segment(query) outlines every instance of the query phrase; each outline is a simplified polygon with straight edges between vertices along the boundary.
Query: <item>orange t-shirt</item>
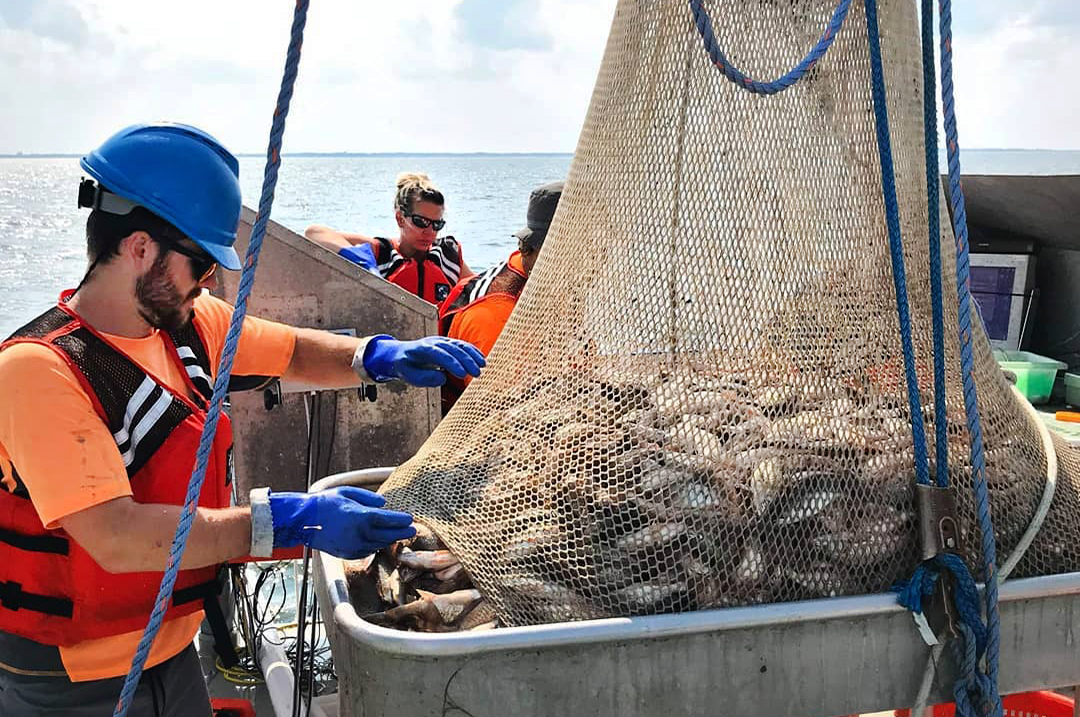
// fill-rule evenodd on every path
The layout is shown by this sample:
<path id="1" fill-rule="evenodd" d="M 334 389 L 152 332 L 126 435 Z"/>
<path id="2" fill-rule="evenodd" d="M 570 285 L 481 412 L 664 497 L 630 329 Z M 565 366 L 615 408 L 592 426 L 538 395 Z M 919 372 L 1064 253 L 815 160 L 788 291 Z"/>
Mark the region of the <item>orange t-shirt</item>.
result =
<path id="1" fill-rule="evenodd" d="M 492 294 L 477 303 L 462 310 L 455 315 L 448 330 L 447 336 L 473 343 L 486 357 L 501 333 L 516 304 L 516 299 L 504 294 Z M 515 251 L 508 262 L 510 267 L 524 274 L 520 255 Z M 464 380 L 466 386 L 472 377 L 467 375 Z"/>
<path id="2" fill-rule="evenodd" d="M 114 439 L 66 362 L 51 349 L 37 344 L 17 344 L 0 352 L 0 467 L 7 477 L 14 462 L 42 523 L 49 529 L 57 528 L 61 519 L 76 512 L 132 493 L 123 461 Z M 290 363 L 295 342 L 295 330 L 283 324 L 246 317 L 232 370 L 237 374 L 281 376 Z M 83 681 L 126 675 L 142 634 L 141 630 L 58 648 L 70 680 Z M 176 392 L 188 392 L 184 376 L 158 330 L 141 339 L 104 335 L 113 345 Z M 194 320 L 216 370 L 231 320 L 232 306 L 206 293 L 196 299 Z M 162 623 L 145 666 L 160 664 L 189 646 L 198 630 L 203 615 L 201 611 Z M 6 488 L 13 487 L 5 476 Z"/>

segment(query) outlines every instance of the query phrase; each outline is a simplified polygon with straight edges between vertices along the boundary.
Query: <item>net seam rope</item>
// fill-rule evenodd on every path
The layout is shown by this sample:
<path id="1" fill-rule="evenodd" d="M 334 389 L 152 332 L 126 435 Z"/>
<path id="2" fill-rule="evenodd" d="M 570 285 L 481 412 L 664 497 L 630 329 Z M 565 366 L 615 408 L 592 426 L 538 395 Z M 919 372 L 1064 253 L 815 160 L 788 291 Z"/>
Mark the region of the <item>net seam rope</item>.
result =
<path id="1" fill-rule="evenodd" d="M 930 275 L 933 336 L 936 457 L 935 476 L 938 487 L 946 487 L 949 479 L 948 467 L 947 416 L 945 394 L 944 297 L 942 279 L 939 193 L 940 189 L 937 161 L 937 140 L 936 91 L 934 71 L 936 65 L 933 50 L 933 0 L 922 0 L 921 31 L 922 54 L 921 61 L 923 73 L 924 135 Z"/>

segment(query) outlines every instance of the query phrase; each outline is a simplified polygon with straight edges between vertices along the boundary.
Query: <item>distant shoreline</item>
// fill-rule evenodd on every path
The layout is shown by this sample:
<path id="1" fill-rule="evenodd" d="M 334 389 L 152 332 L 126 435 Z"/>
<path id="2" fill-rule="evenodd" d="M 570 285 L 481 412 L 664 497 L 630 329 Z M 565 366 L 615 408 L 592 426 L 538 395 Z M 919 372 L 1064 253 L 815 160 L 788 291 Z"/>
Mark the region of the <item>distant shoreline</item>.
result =
<path id="1" fill-rule="evenodd" d="M 291 152 L 283 153 L 282 157 L 333 158 L 397 157 L 573 157 L 573 152 L 464 152 L 460 153 L 450 152 L 377 152 L 373 153 L 333 152 L 328 153 L 316 152 Z M 25 159 L 80 158 L 83 154 L 55 153 L 0 153 L 0 159 L 20 158 Z M 265 157 L 264 153 L 238 153 L 236 157 Z"/>
<path id="2" fill-rule="evenodd" d="M 289 152 L 282 155 L 283 157 L 306 158 L 378 158 L 401 157 L 572 157 L 574 152 Z M 997 148 L 964 148 L 961 152 L 1009 152 L 1054 153 L 1080 153 L 1080 149 Z M 0 159 L 46 159 L 79 158 L 83 155 L 78 153 L 0 153 Z M 264 157 L 265 153 L 239 153 L 237 157 Z"/>

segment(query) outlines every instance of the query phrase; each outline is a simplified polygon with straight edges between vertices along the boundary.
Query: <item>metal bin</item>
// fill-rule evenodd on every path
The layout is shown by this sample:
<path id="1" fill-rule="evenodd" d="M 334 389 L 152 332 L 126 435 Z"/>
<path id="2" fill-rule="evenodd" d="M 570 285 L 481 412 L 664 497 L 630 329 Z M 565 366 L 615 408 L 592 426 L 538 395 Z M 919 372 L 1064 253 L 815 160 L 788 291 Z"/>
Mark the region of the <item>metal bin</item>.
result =
<path id="1" fill-rule="evenodd" d="M 657 616 L 597 620 L 469 633 L 432 634 L 405 632 L 376 626 L 361 619 L 350 604 L 341 560 L 318 553 L 314 561 L 318 594 L 339 678 L 340 715 L 353 717 L 548 716 L 630 717 L 635 716 L 823 717 L 908 707 L 914 701 L 929 652 L 909 615 L 890 593 Z M 1080 653 L 1074 636 L 1080 635 L 1080 573 L 1005 582 L 1001 590 L 1001 665 L 999 690 L 1004 693 L 1080 684 Z M 320 480 L 311 490 L 346 484 L 375 487 L 393 470 L 382 468 L 339 474 Z M 953 674 L 947 664 L 930 696 L 934 702 L 951 701 Z"/>

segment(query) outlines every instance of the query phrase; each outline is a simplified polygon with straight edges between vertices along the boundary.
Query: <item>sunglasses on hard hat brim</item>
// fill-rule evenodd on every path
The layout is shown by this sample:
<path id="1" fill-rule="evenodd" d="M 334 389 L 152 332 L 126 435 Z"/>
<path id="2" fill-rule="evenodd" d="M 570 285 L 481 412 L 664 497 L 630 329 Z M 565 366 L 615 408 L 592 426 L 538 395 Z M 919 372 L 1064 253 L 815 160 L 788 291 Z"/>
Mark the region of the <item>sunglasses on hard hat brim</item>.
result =
<path id="1" fill-rule="evenodd" d="M 442 230 L 446 224 L 445 220 L 437 219 L 431 219 L 422 215 L 414 213 L 406 213 L 403 215 L 409 219 L 413 225 L 420 229 L 425 229 L 432 227 L 436 231 Z"/>

